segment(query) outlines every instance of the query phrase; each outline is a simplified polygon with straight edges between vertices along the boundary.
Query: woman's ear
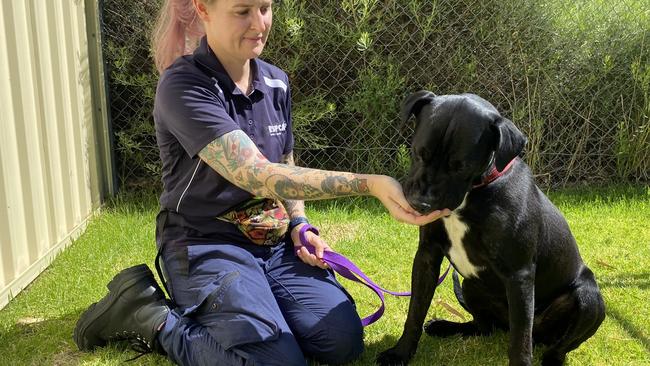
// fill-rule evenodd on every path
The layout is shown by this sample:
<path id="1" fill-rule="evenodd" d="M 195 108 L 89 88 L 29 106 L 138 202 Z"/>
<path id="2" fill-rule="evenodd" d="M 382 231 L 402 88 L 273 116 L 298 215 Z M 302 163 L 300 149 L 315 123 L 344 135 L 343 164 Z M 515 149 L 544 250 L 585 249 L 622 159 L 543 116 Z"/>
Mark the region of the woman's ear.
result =
<path id="1" fill-rule="evenodd" d="M 210 21 L 209 20 L 209 16 L 207 8 L 207 6 L 203 1 L 199 0 L 192 0 L 193 5 L 199 18 L 204 22 Z"/>

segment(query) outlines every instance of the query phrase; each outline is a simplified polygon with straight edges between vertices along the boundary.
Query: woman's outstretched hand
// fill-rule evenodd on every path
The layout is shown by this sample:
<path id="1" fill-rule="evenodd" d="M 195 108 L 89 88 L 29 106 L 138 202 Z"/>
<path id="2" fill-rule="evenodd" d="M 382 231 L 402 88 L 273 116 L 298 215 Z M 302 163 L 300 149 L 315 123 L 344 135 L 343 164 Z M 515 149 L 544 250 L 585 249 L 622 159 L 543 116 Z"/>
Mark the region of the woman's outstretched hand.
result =
<path id="1" fill-rule="evenodd" d="M 369 188 L 372 195 L 379 199 L 388 210 L 392 217 L 400 222 L 421 226 L 432 222 L 444 216 L 448 216 L 450 213 L 449 209 L 436 210 L 426 215 L 422 215 L 413 209 L 408 202 L 405 197 L 400 183 L 392 177 L 381 175 L 374 175 L 369 181 Z"/>

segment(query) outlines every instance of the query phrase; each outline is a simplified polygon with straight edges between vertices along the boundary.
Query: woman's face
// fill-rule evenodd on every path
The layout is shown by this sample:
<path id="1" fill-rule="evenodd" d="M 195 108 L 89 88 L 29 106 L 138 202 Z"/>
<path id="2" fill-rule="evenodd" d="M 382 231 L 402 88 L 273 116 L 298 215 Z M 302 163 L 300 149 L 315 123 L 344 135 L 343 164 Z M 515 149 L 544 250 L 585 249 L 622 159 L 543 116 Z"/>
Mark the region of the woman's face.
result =
<path id="1" fill-rule="evenodd" d="M 228 58 L 233 60 L 242 61 L 257 57 L 261 54 L 266 43 L 272 24 L 272 0 L 214 0 L 208 5 L 201 6 L 202 0 L 195 0 L 198 13 L 204 23 L 209 46 L 221 58 Z"/>

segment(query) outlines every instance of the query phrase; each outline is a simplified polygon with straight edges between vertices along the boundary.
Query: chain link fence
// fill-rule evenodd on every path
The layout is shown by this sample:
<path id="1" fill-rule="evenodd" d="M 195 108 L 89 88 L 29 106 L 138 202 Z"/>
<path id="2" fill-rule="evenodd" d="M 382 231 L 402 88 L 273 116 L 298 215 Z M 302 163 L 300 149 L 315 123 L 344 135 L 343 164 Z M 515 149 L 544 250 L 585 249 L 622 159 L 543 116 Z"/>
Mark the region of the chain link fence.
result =
<path id="1" fill-rule="evenodd" d="M 292 85 L 296 164 L 308 167 L 385 174 L 401 178 L 408 171 L 411 125 L 400 126 L 399 104 L 407 94 L 424 88 L 439 94 L 473 92 L 490 101 L 528 136 L 525 158 L 542 186 L 555 187 L 584 183 L 599 184 L 626 181 L 650 181 L 650 55 L 648 48 L 650 9 L 646 0 L 534 0 L 341 0 L 286 0 L 274 3 L 274 26 L 263 58 L 287 71 Z M 105 0 L 103 6 L 104 53 L 110 77 L 109 93 L 118 169 L 122 184 L 128 187 L 159 184 L 160 167 L 151 114 L 157 77 L 150 54 L 149 34 L 162 0 Z"/>

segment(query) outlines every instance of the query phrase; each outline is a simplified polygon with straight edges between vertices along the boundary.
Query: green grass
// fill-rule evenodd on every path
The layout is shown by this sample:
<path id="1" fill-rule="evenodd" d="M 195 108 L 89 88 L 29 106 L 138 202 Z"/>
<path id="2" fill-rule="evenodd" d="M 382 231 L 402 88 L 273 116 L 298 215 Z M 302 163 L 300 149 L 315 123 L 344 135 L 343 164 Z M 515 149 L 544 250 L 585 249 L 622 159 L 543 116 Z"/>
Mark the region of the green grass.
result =
<path id="1" fill-rule="evenodd" d="M 5 365 L 117 365 L 134 356 L 134 352 L 123 347 L 113 346 L 90 353 L 79 352 L 71 339 L 72 331 L 79 314 L 90 304 L 105 294 L 105 284 L 122 268 L 142 262 L 152 265 L 155 253 L 153 224 L 157 207 L 156 198 L 148 194 L 117 199 L 90 223 L 86 231 L 72 246 L 62 253 L 40 277 L 0 312 L 0 351 Z M 607 305 L 607 318 L 595 336 L 569 355 L 568 365 L 650 365 L 650 189 L 638 187 L 607 188 L 566 190 L 549 194 L 566 217 L 579 243 L 583 258 L 595 273 Z M 315 203 L 308 206 L 308 213 L 313 223 L 321 228 L 322 236 L 338 251 L 352 259 L 369 275 L 383 286 L 393 290 L 404 291 L 409 290 L 411 263 L 417 244 L 417 228 L 393 221 L 375 201 L 367 199 L 349 199 Z M 507 363 L 507 333 L 499 332 L 489 337 L 436 339 L 426 336 L 422 337 L 412 365 L 502 365 Z M 372 365 L 377 353 L 393 345 L 401 333 L 408 306 L 408 298 L 387 297 L 385 316 L 365 330 L 366 351 L 356 365 Z M 428 316 L 453 320 L 470 319 L 453 298 L 450 281 L 445 281 L 437 291 Z M 365 287 L 341 280 L 355 298 L 362 317 L 375 311 L 378 305 L 377 297 Z M 133 365 L 151 365 L 168 364 L 163 357 L 151 355 L 136 360 Z M 538 363 L 542 349 L 536 349 L 534 355 Z"/>

